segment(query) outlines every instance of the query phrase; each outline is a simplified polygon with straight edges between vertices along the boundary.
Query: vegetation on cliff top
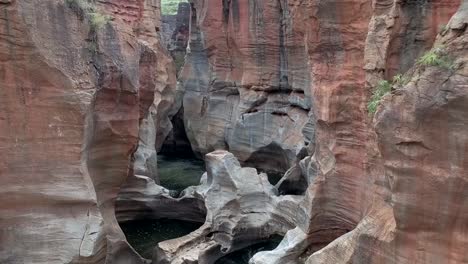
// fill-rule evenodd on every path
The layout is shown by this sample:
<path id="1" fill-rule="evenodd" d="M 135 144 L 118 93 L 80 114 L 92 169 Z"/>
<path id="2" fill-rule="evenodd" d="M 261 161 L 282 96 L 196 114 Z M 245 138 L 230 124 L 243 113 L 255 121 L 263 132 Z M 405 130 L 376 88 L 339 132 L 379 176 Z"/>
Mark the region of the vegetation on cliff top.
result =
<path id="1" fill-rule="evenodd" d="M 436 47 L 427 52 L 419 59 L 417 63 L 420 65 L 427 66 L 435 66 L 443 68 L 448 70 L 453 69 L 454 64 L 453 61 L 447 54 L 444 47 L 440 46 L 441 47 Z"/>
<path id="2" fill-rule="evenodd" d="M 161 11 L 163 15 L 173 15 L 177 14 L 178 8 L 179 3 L 183 3 L 182 2 L 186 3 L 189 1 L 185 0 L 161 0 Z"/>

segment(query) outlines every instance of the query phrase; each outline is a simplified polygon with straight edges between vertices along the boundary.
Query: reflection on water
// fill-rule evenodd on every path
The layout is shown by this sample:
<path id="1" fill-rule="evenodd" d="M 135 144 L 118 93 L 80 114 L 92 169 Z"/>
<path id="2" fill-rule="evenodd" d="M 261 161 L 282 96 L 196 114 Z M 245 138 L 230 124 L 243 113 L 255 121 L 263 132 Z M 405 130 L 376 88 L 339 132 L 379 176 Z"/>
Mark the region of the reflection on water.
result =
<path id="1" fill-rule="evenodd" d="M 157 220 L 138 220 L 121 223 L 120 225 L 126 236 L 127 240 L 138 253 L 144 258 L 151 259 L 152 255 L 153 249 L 159 242 L 184 236 L 199 228 L 203 223 L 198 223 L 178 220 L 166 219 L 159 219 Z"/>
<path id="2" fill-rule="evenodd" d="M 217 264 L 248 264 L 249 260 L 257 253 L 261 251 L 265 251 L 272 250 L 277 247 L 283 238 L 283 237 L 275 234 L 270 240 L 255 244 L 246 248 L 233 252 L 221 258 L 214 263 Z"/>
<path id="3" fill-rule="evenodd" d="M 194 186 L 199 185 L 200 179 L 202 175 L 205 171 L 204 162 L 193 158 L 180 158 L 172 156 L 166 156 L 158 154 L 158 173 L 161 185 L 162 186 L 170 190 L 176 191 L 178 193 L 190 186 Z"/>

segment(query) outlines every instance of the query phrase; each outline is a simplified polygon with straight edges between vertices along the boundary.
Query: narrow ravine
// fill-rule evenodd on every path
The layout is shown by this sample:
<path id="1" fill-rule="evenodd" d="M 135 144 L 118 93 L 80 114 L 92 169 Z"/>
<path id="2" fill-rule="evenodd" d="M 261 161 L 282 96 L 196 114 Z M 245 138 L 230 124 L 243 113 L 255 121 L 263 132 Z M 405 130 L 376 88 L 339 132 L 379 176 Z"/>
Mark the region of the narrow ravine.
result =
<path id="1" fill-rule="evenodd" d="M 126 208 L 139 216 L 133 220 L 126 220 L 120 224 L 129 244 L 144 258 L 159 262 L 160 258 L 178 262 L 170 256 L 155 256 L 155 252 L 171 252 L 175 250 L 182 256 L 186 254 L 196 256 L 197 249 L 185 248 L 182 244 L 201 244 L 197 247 L 203 248 L 206 243 L 221 243 L 213 249 L 201 251 L 197 254 L 207 254 L 207 263 L 222 264 L 247 264 L 256 253 L 275 249 L 284 237 L 276 233 L 283 233 L 288 229 L 281 226 L 270 227 L 265 213 L 259 224 L 265 227 L 256 227 L 254 212 L 258 210 L 267 212 L 270 205 L 255 205 L 256 195 L 264 196 L 266 201 L 279 194 L 274 186 L 279 182 L 288 166 L 288 159 L 280 146 L 272 144 L 253 153 L 250 158 L 241 162 L 242 167 L 257 168 L 257 173 L 252 172 L 235 176 L 234 171 L 241 168 L 236 165 L 227 172 L 211 176 L 224 178 L 213 187 L 205 182 L 200 182 L 206 170 L 203 153 L 193 149 L 193 143 L 187 135 L 186 118 L 184 114 L 184 90 L 174 104 L 171 117 L 172 129 L 157 154 L 157 173 L 148 177 L 155 181 L 153 185 L 147 185 L 139 198 L 132 197 Z M 185 48 L 189 43 L 188 39 L 192 32 L 188 31 L 190 21 L 196 23 L 195 9 L 182 0 L 176 13 L 163 15 L 162 39 L 174 61 L 179 75 L 183 69 L 186 59 Z M 234 223 L 241 228 L 234 228 L 228 238 L 213 238 L 211 233 L 204 234 L 201 219 L 189 219 L 193 209 L 192 202 L 185 202 L 202 199 L 218 214 L 214 220 L 207 217 L 205 224 L 212 225 L 215 230 L 220 226 L 227 225 L 229 221 L 246 221 L 246 224 Z M 232 208 L 229 202 L 221 209 L 215 204 L 232 195 L 238 196 L 231 201 L 237 206 L 249 208 L 244 210 Z M 191 45 L 191 54 L 186 54 L 193 57 L 197 55 L 196 42 Z M 280 59 L 283 71 L 287 70 L 283 52 Z M 207 188 L 213 188 L 214 193 L 207 195 L 215 198 L 199 197 L 206 195 Z M 225 1 L 228 9 L 238 1 Z M 253 190 L 251 186 L 263 185 L 265 189 Z M 221 241 L 226 239 L 230 249 L 226 250 Z M 234 181 L 234 186 L 227 188 L 223 185 Z M 250 233 L 241 230 L 252 225 Z M 224 195 L 216 194 L 219 188 L 223 189 Z M 283 43 L 283 28 L 280 28 L 280 36 Z M 227 14 L 237 20 L 238 14 Z M 288 90 L 287 77 L 284 76 L 285 86 Z M 278 221 L 291 222 L 287 217 Z M 149 200 L 141 204 L 138 199 Z M 226 166 L 222 162 L 215 166 Z M 195 186 L 203 185 L 199 191 Z M 262 166 L 266 164 L 274 164 L 274 166 Z M 253 202 L 247 201 L 250 195 Z M 135 206 L 144 210 L 135 210 Z M 131 188 L 128 193 L 133 196 Z M 245 220 L 234 220 L 240 217 Z M 203 66 L 209 65 L 207 60 Z M 250 185 L 256 180 L 257 184 Z M 193 242 L 186 243 L 186 239 Z M 218 219 L 219 216 L 227 219 Z M 194 30 L 193 35 L 198 35 Z"/>

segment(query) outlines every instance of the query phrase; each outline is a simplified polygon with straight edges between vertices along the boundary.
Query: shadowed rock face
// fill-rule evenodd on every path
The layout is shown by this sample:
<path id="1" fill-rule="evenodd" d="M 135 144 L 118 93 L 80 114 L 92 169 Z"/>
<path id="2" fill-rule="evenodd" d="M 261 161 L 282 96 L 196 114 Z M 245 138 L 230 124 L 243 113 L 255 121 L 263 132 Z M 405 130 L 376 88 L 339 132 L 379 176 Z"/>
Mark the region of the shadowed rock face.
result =
<path id="1" fill-rule="evenodd" d="M 174 73 L 170 61 L 159 46 L 155 30 L 159 11 L 155 1 L 135 0 L 131 1 L 105 0 L 96 4 L 93 11 L 111 16 L 113 20 L 94 26 L 89 10 L 73 1 L 49 0 L 45 1 L 0 1 L 0 25 L 2 37 L 0 41 L 0 76 L 1 81 L 0 136 L 3 150 L 0 159 L 1 182 L 0 198 L 3 202 L 0 208 L 0 263 L 105 263 L 141 263 L 142 259 L 128 246 L 114 216 L 114 201 L 131 168 L 132 155 L 148 129 L 140 129 L 140 121 L 158 117 L 153 127 L 161 126 L 174 89 Z M 151 160 L 150 156 L 140 155 L 141 159 Z"/>
<path id="2" fill-rule="evenodd" d="M 206 164 L 207 172 L 203 175 L 200 185 L 189 187 L 182 192 L 179 198 L 170 197 L 168 190 L 155 184 L 150 178 L 138 177 L 140 185 L 133 189 L 127 188 L 122 192 L 117 201 L 117 216 L 120 221 L 125 221 L 144 218 L 161 218 L 194 221 L 204 223 L 199 229 L 186 236 L 162 242 L 156 246 L 153 256 L 153 263 L 202 263 L 206 264 L 213 263 L 220 257 L 253 244 L 267 240 L 276 235 L 285 233 L 296 226 L 298 221 L 306 221 L 296 214 L 298 206 L 303 202 L 304 196 L 294 195 L 278 195 L 277 189 L 269 183 L 266 174 L 257 172 L 254 168 L 241 167 L 239 162 L 231 153 L 224 151 L 216 151 L 206 155 Z M 296 234 L 302 238 L 306 236 L 300 229 L 296 229 Z"/>
<path id="3" fill-rule="evenodd" d="M 194 151 L 200 154 L 204 154 L 216 149 L 228 149 L 242 162 L 266 170 L 286 171 L 294 162 L 298 161 L 306 143 L 302 131 L 308 121 L 311 102 L 308 88 L 310 80 L 303 40 L 293 31 L 291 19 L 286 1 L 269 0 L 265 1 L 207 1 L 194 1 L 193 8 L 190 45 L 185 66 L 181 75 L 181 86 L 185 92 L 183 100 L 185 129 Z M 276 165 L 278 160 L 272 160 L 272 156 L 278 156 L 281 167 Z"/>

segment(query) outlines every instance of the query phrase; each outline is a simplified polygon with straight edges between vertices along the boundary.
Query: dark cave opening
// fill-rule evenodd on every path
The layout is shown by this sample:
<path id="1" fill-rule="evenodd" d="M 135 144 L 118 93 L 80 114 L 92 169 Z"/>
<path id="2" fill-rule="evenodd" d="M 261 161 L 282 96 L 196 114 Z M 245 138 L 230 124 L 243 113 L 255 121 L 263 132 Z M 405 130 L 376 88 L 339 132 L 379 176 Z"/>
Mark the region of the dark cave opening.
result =
<path id="1" fill-rule="evenodd" d="M 309 184 L 299 165 L 295 165 L 289 169 L 279 181 L 276 186 L 280 195 L 303 195 L 308 188 Z"/>
<path id="2" fill-rule="evenodd" d="M 258 171 L 266 173 L 271 184 L 275 185 L 279 182 L 283 175 L 289 168 L 289 164 L 288 159 L 285 152 L 280 145 L 273 142 L 251 154 L 251 155 L 243 164 L 243 166 L 257 168 Z"/>
<path id="3" fill-rule="evenodd" d="M 182 105 L 177 114 L 172 117 L 171 121 L 173 129 L 165 140 L 158 154 L 170 157 L 175 157 L 193 159 L 198 158 L 192 150 L 191 144 L 187 136 L 183 119 L 184 117 L 184 109 Z"/>

